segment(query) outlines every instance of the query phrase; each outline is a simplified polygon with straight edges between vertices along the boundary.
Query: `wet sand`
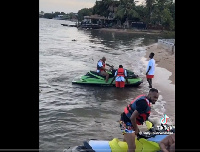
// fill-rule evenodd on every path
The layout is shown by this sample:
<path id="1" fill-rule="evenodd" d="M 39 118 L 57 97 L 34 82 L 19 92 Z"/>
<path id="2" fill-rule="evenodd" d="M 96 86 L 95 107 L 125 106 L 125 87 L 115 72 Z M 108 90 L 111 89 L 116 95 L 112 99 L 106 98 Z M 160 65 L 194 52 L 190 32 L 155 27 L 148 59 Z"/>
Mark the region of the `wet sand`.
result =
<path id="1" fill-rule="evenodd" d="M 174 124 L 175 122 L 175 54 L 172 53 L 171 50 L 167 50 L 159 47 L 157 43 L 146 47 L 146 54 L 144 59 L 143 59 L 146 66 L 148 64 L 149 56 L 149 55 L 151 52 L 155 53 L 154 58 L 156 63 L 155 74 L 153 79 L 152 82 L 153 87 L 158 89 L 163 98 L 164 101 L 166 101 L 165 108 L 166 109 L 165 114 L 166 114 L 171 118 L 171 122 L 172 120 Z M 144 83 L 149 83 L 146 81 L 144 81 Z"/>

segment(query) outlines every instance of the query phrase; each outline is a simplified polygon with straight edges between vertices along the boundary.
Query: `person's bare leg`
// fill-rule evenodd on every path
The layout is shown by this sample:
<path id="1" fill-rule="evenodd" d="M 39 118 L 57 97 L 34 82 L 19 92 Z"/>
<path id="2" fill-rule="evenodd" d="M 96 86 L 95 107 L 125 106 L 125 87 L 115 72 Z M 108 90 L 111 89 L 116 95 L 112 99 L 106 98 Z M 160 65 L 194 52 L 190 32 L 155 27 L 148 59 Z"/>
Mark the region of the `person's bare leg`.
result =
<path id="1" fill-rule="evenodd" d="M 107 83 L 109 78 L 109 74 L 107 73 L 105 73 L 106 77 L 106 83 Z"/>
<path id="2" fill-rule="evenodd" d="M 170 152 L 175 152 L 175 143 L 174 143 L 170 146 L 169 151 Z"/>
<path id="3" fill-rule="evenodd" d="M 101 75 L 106 76 L 106 78 L 105 82 L 107 83 L 109 78 L 109 74 L 107 72 L 103 71 L 101 71 Z"/>
<path id="4" fill-rule="evenodd" d="M 150 87 L 150 80 L 151 79 L 147 78 L 147 81 Z"/>
<path id="5" fill-rule="evenodd" d="M 123 141 L 126 142 L 125 138 L 123 138 Z"/>
<path id="6" fill-rule="evenodd" d="M 111 66 L 108 71 L 112 71 L 113 68 Z"/>
<path id="7" fill-rule="evenodd" d="M 151 89 L 152 87 L 152 79 L 149 79 L 150 87 Z"/>
<path id="8" fill-rule="evenodd" d="M 135 133 L 126 133 L 124 136 L 124 140 L 127 142 L 128 146 L 128 151 L 126 152 L 135 152 L 136 147 L 135 142 Z"/>

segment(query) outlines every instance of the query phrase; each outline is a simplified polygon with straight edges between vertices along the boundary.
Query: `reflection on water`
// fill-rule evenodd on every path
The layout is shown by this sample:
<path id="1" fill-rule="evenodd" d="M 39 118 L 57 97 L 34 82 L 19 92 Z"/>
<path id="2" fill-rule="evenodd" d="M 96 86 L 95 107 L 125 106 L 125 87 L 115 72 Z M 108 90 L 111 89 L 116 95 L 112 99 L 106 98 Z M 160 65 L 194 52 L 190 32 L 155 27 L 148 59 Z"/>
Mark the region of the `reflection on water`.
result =
<path id="1" fill-rule="evenodd" d="M 120 89 L 113 87 L 106 87 L 73 85 L 71 82 L 74 78 L 85 74 L 90 70 L 96 70 L 97 61 L 105 55 L 108 63 L 117 67 L 122 63 L 124 67 L 133 71 L 138 75 L 143 78 L 146 67 L 140 60 L 145 54 L 144 46 L 157 42 L 157 38 L 152 36 L 145 36 L 137 34 L 125 34 L 121 33 L 105 32 L 97 30 L 79 30 L 75 27 L 68 27 L 60 25 L 62 24 L 66 24 L 70 21 L 58 20 L 40 19 L 40 48 L 39 53 L 40 65 L 39 70 L 40 78 L 39 85 L 41 92 L 39 97 L 40 107 L 39 111 L 40 129 L 39 142 L 40 140 L 40 149 L 47 151 L 61 151 L 69 147 L 81 144 L 84 140 L 94 138 L 99 139 L 110 140 L 115 137 L 116 138 L 122 139 L 118 122 L 121 113 L 126 105 L 138 95 L 149 92 L 148 85 L 145 83 L 141 84 L 138 88 L 130 87 Z M 160 117 L 153 107 L 152 114 L 156 120 Z M 160 105 L 156 107 L 157 111 L 162 110 L 164 102 L 159 101 Z M 77 41 L 72 41 L 74 39 Z"/>

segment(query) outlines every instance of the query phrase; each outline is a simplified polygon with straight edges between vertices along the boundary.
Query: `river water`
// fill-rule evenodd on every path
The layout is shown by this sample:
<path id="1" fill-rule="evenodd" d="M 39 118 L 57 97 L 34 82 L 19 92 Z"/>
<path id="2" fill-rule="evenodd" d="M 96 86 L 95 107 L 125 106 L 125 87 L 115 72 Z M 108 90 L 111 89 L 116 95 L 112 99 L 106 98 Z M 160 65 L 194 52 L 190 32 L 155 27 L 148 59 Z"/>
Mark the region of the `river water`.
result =
<path id="1" fill-rule="evenodd" d="M 149 89 L 144 74 L 146 66 L 140 59 L 145 56 L 145 51 L 144 47 L 157 42 L 158 37 L 149 35 L 108 32 L 104 32 L 100 30 L 82 30 L 72 27 L 63 26 L 60 24 L 72 24 L 72 22 L 63 20 L 45 19 L 39 18 L 39 88 L 41 91 L 39 97 L 39 139 L 41 151 L 62 151 L 70 147 L 82 144 L 83 141 L 89 139 L 94 139 L 111 140 L 114 138 L 124 139 L 120 132 L 118 121 L 120 118 L 120 114 L 126 105 L 138 95 L 143 93 L 147 93 Z M 144 82 L 138 87 L 129 87 L 122 89 L 111 87 L 84 86 L 72 84 L 72 80 L 76 77 L 85 74 L 90 70 L 96 70 L 97 61 L 104 56 L 107 58 L 107 63 L 108 63 L 117 67 L 121 64 L 126 68 L 131 70 L 144 79 Z M 152 106 L 151 118 L 160 120 L 165 109 L 165 101 L 162 101 L 162 96 L 160 96 L 158 102 Z"/>

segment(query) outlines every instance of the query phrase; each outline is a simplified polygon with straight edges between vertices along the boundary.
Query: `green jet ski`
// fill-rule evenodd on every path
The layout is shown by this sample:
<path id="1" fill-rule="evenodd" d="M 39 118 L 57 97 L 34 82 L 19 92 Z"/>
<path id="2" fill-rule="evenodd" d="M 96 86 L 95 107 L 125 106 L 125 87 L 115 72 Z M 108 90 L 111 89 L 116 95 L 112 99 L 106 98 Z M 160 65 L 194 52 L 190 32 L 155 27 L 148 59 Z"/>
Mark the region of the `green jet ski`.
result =
<path id="1" fill-rule="evenodd" d="M 72 81 L 72 84 L 83 84 L 92 85 L 109 86 L 115 86 L 115 81 L 113 81 L 113 83 L 112 81 L 115 73 L 116 69 L 114 69 L 110 71 L 106 71 L 109 73 L 109 79 L 107 83 L 105 81 L 105 76 L 103 76 L 99 75 L 96 71 L 90 71 L 88 72 L 84 75 L 80 77 L 76 78 Z M 143 83 L 142 77 L 141 79 L 138 75 L 135 75 L 135 73 L 131 71 L 126 69 L 127 73 L 128 83 L 129 81 L 128 85 L 125 81 L 125 86 L 133 86 L 137 87 L 138 86 L 142 83 Z M 111 81 L 112 83 L 111 85 Z"/>
<path id="2" fill-rule="evenodd" d="M 127 143 L 116 138 L 113 138 L 113 139 L 109 141 L 105 140 L 89 139 L 91 140 L 83 141 L 83 145 L 77 146 L 75 146 L 71 148 L 65 149 L 64 152 L 126 152 L 128 151 L 128 147 Z M 135 152 L 159 152 L 160 150 L 159 142 L 167 136 L 170 134 L 165 134 L 166 130 L 157 130 L 153 127 L 149 129 L 148 127 L 147 127 L 149 130 L 149 134 L 146 133 L 138 134 L 136 138 L 135 139 L 136 147 Z M 171 129 L 170 132 L 171 134 L 175 133 L 175 129 Z M 146 123 L 150 124 L 152 123 L 148 121 Z"/>

